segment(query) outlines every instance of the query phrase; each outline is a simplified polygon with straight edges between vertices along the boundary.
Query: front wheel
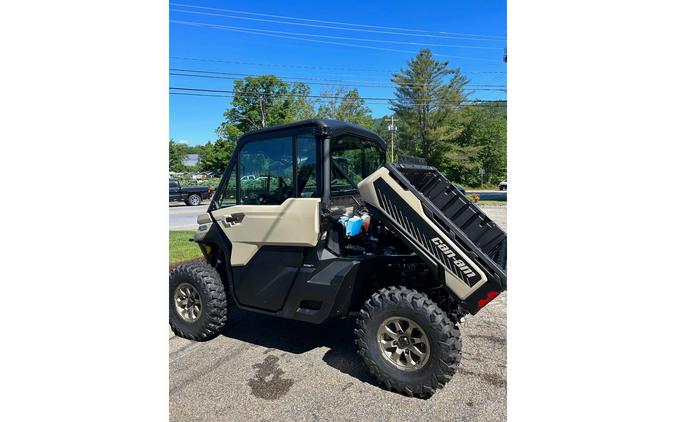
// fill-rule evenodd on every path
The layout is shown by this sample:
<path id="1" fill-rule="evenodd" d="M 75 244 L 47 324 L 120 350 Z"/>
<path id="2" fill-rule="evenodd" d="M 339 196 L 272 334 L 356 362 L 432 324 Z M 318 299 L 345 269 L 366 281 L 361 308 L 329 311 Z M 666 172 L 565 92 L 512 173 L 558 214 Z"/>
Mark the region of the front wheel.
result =
<path id="1" fill-rule="evenodd" d="M 189 195 L 186 201 L 187 205 L 195 206 L 200 205 L 201 201 L 202 200 L 200 195 L 194 194 L 190 194 L 192 195 Z"/>
<path id="2" fill-rule="evenodd" d="M 365 303 L 357 318 L 355 331 L 359 353 L 368 369 L 386 388 L 405 394 L 422 398 L 430 397 L 450 380 L 459 365 L 461 354 L 461 342 L 459 329 L 438 306 L 425 294 L 403 287 L 386 287 L 373 294 Z"/>
<path id="3" fill-rule="evenodd" d="M 169 318 L 171 328 L 176 335 L 190 340 L 203 341 L 210 340 L 218 335 L 226 322 L 226 295 L 224 286 L 217 271 L 211 266 L 205 263 L 198 262 L 178 265 L 170 274 L 169 283 Z"/>

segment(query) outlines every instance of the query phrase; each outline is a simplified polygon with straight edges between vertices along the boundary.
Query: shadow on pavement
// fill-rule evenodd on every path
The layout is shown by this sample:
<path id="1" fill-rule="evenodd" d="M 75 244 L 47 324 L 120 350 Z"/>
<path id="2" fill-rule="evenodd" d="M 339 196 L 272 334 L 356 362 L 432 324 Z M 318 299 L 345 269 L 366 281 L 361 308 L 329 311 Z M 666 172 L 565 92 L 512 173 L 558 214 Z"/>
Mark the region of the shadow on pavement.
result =
<path id="1" fill-rule="evenodd" d="M 221 335 L 271 349 L 275 349 L 294 354 L 302 354 L 310 351 L 318 347 L 329 347 L 322 360 L 332 367 L 359 380 L 373 385 L 377 385 L 363 364 L 360 357 L 357 353 L 353 333 L 354 323 L 353 319 L 333 320 L 320 325 L 269 316 L 246 311 L 232 306 L 228 311 L 228 322 Z"/>

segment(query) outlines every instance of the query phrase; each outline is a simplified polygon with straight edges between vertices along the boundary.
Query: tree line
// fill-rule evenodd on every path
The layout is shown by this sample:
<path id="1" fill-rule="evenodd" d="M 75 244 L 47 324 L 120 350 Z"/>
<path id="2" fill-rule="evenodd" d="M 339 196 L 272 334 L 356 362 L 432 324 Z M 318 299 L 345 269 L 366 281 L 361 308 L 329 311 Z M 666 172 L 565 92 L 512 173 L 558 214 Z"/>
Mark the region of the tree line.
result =
<path id="1" fill-rule="evenodd" d="M 448 68 L 448 62 L 434 60 L 430 50 L 422 49 L 415 57 L 407 62 L 407 67 L 392 75 L 391 80 L 395 87 L 394 100 L 390 101 L 391 115 L 375 118 L 357 89 L 342 88 L 312 96 L 309 85 L 301 82 L 286 82 L 273 75 L 251 76 L 234 82 L 231 107 L 224 112 L 224 120 L 216 130 L 217 139 L 202 146 L 191 147 L 170 141 L 170 171 L 186 171 L 181 160 L 187 153 L 198 153 L 200 157 L 199 171 L 223 172 L 234 149 L 236 140 L 248 131 L 310 118 L 328 118 L 350 122 L 375 131 L 388 143 L 387 157 L 391 158 L 391 134 L 389 126 L 391 117 L 395 120 L 393 159 L 403 156 L 423 157 L 431 165 L 435 166 L 455 182 L 475 186 L 481 183 L 480 168 L 484 170 L 484 184 L 496 184 L 506 176 L 506 102 L 473 103 L 468 99 L 472 92 L 466 88 L 470 80 L 457 68 Z"/>

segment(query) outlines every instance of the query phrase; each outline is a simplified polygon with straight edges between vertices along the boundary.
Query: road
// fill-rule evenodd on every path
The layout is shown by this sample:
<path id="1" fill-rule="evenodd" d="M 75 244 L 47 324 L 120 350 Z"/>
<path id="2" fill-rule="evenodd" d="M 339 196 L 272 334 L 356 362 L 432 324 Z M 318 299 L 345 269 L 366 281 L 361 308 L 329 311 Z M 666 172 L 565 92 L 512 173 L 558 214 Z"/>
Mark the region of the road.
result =
<path id="1" fill-rule="evenodd" d="M 427 400 L 406 397 L 380 388 L 364 368 L 356 352 L 353 339 L 353 320 L 343 320 L 317 325 L 269 317 L 234 309 L 229 310 L 228 324 L 220 337 L 205 343 L 191 342 L 170 334 L 170 416 L 172 421 L 197 420 L 240 421 L 354 421 L 359 420 L 506 421 L 506 292 L 490 303 L 477 316 L 469 316 L 461 327 L 463 343 L 463 355 L 458 372 L 444 388 Z M 484 209 L 499 225 L 506 228 L 506 206 L 493 206 Z"/>
<path id="2" fill-rule="evenodd" d="M 197 230 L 197 217 L 201 214 L 205 213 L 208 207 L 208 202 L 203 205 L 195 206 L 188 206 L 183 203 L 177 204 L 170 204 L 169 208 L 170 224 L 170 230 Z"/>

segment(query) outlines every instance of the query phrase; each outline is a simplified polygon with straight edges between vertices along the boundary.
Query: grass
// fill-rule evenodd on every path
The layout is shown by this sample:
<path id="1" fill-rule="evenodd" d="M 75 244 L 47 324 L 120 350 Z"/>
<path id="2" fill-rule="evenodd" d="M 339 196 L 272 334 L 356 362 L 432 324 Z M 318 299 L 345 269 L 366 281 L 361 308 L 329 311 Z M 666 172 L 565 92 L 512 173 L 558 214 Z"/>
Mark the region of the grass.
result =
<path id="1" fill-rule="evenodd" d="M 193 231 L 169 231 L 169 263 L 173 264 L 202 257 L 201 251 L 196 243 L 189 241 L 189 238 L 193 236 L 195 232 Z"/>
<path id="2" fill-rule="evenodd" d="M 491 190 L 499 190 L 499 186 L 497 185 L 486 185 L 488 184 L 481 186 L 463 186 L 466 191 L 472 191 Z"/>

